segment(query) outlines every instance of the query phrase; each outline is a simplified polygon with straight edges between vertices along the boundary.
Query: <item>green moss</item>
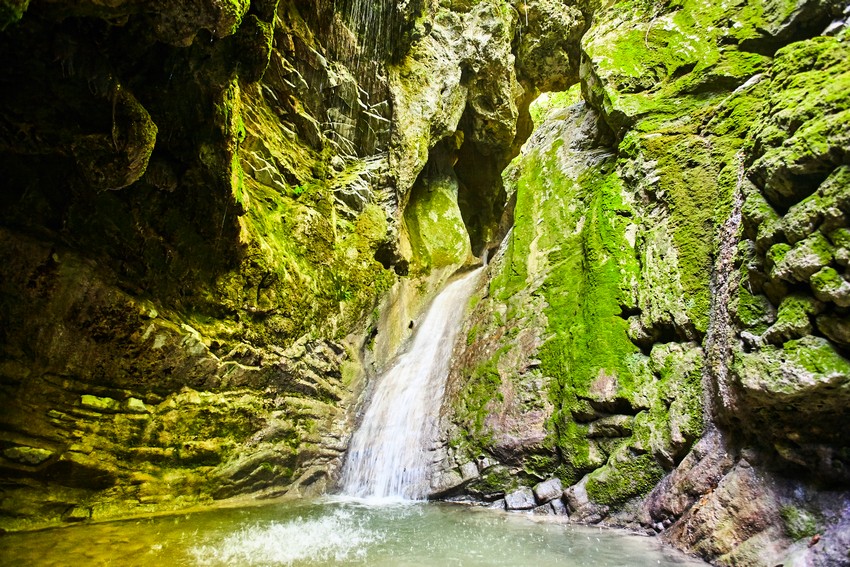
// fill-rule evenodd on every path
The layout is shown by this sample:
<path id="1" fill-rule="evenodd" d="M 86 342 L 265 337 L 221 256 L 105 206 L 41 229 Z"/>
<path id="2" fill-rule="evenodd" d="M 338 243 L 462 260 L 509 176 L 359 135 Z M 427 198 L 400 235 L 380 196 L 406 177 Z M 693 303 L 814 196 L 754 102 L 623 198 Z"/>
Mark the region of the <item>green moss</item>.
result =
<path id="1" fill-rule="evenodd" d="M 743 17 L 742 6 L 729 4 L 707 4 L 692 0 L 670 3 L 616 2 L 595 14 L 596 23 L 581 42 L 591 62 L 592 74 L 587 82 L 585 96 L 605 113 L 607 121 L 621 134 L 631 125 L 645 132 L 667 129 L 679 132 L 688 131 L 697 125 L 701 116 L 710 116 L 716 106 L 728 104 L 728 93 L 754 75 L 765 70 L 770 60 L 749 50 L 740 50 L 735 47 L 742 39 L 759 37 L 763 26 L 762 9 Z M 758 98 L 734 97 L 737 101 L 728 108 L 718 127 L 729 132 L 733 130 L 742 138 L 759 104 Z"/>
<path id="2" fill-rule="evenodd" d="M 819 261 L 826 264 L 832 260 L 832 253 L 833 249 L 831 245 L 821 232 L 818 231 L 813 234 L 803 241 L 807 244 L 807 249 L 818 256 Z"/>
<path id="3" fill-rule="evenodd" d="M 235 80 L 224 90 L 219 119 L 234 151 L 230 169 L 230 182 L 237 209 L 228 213 L 238 215 L 245 252 L 239 270 L 221 276 L 217 283 L 218 298 L 211 299 L 211 303 L 224 303 L 230 310 L 248 312 L 234 331 L 255 345 L 280 344 L 286 339 L 323 328 L 330 335 L 346 335 L 355 323 L 373 308 L 374 299 L 393 284 L 396 276 L 374 259 L 375 251 L 386 241 L 389 226 L 383 208 L 370 203 L 358 214 L 347 217 L 338 216 L 332 184 L 359 177 L 368 164 L 353 161 L 343 180 L 313 178 L 314 165 L 325 159 L 283 131 L 276 115 L 258 99 L 246 96 Z M 285 180 L 278 170 L 291 171 L 290 181 Z M 218 155 L 211 155 L 210 160 L 214 163 Z"/>
<path id="4" fill-rule="evenodd" d="M 789 341 L 782 346 L 788 361 L 812 373 L 828 376 L 837 375 L 850 376 L 850 362 L 838 353 L 833 345 L 826 340 L 819 337 L 808 336 L 801 339 Z"/>
<path id="5" fill-rule="evenodd" d="M 718 177 L 712 157 L 710 144 L 697 136 L 657 136 L 644 138 L 642 144 L 645 149 L 647 159 L 657 160 L 657 170 L 659 177 L 659 197 L 669 210 L 671 222 L 670 227 L 677 252 L 676 259 L 681 284 L 684 292 L 686 313 L 695 328 L 702 333 L 707 329 L 710 303 L 708 275 L 711 271 L 715 246 L 716 226 L 728 210 L 729 199 L 717 181 Z"/>
<path id="6" fill-rule="evenodd" d="M 606 467 L 590 474 L 586 486 L 588 497 L 595 503 L 612 506 L 620 506 L 632 498 L 642 496 L 650 492 L 664 475 L 664 471 L 650 454 L 642 455 L 623 455 L 621 459 L 611 459 Z"/>
<path id="7" fill-rule="evenodd" d="M 560 478 L 565 476 L 566 469 L 562 466 L 558 455 L 554 452 L 550 453 L 537 453 L 529 455 L 523 462 L 523 472 L 530 478 L 542 480 L 556 476 Z"/>
<path id="8" fill-rule="evenodd" d="M 233 59 L 238 60 L 240 64 L 239 69 L 240 77 L 243 81 L 255 82 L 260 80 L 268 67 L 273 47 L 273 23 L 263 21 L 253 14 L 249 14 L 241 23 L 235 37 Z"/>
<path id="9" fill-rule="evenodd" d="M 671 276 L 655 283 L 641 306 L 650 322 L 668 323 L 674 308 L 685 300 L 683 317 L 675 314 L 677 323 L 686 316 L 698 331 L 706 330 L 710 295 L 705 274 L 711 272 L 716 226 L 725 217 L 736 177 L 726 174 L 721 184 L 714 169 L 715 147 L 697 136 L 627 135 L 619 147 L 622 169 L 614 169 L 614 159 L 597 160 L 583 170 L 564 172 L 565 145 L 555 138 L 547 147 L 528 152 L 504 177 L 516 190 L 515 224 L 505 254 L 505 266 L 495 274 L 491 284 L 491 296 L 508 305 L 508 318 L 515 317 L 512 298 L 523 296 L 529 286 L 537 286 L 545 301 L 546 341 L 537 353 L 544 376 L 551 377 L 550 399 L 555 410 L 548 424 L 551 444 L 561 454 L 561 463 L 539 459 L 545 470 L 552 470 L 568 484 L 597 469 L 599 491 L 632 475 L 617 459 L 631 446 L 647 472 L 632 485 L 606 488 L 601 500 L 618 505 L 630 497 L 648 491 L 663 473 L 662 461 L 670 467 L 680 460 L 703 431 L 701 350 L 694 344 L 667 348 L 652 365 L 629 338 L 628 313 L 637 307 L 637 292 L 654 265 L 642 269 L 636 255 L 636 233 L 644 222 L 619 174 L 634 160 L 652 164 L 660 179 L 654 189 L 658 207 L 669 215 L 669 222 L 654 226 L 643 237 L 642 254 L 649 254 L 646 241 L 656 237 L 662 244 L 642 261 L 672 265 Z M 598 407 L 637 413 L 633 434 L 613 439 L 589 439 L 589 424 L 575 421 L 593 419 L 594 410 L 588 411 L 589 400 Z M 526 473 L 538 472 L 533 465 Z"/>
<path id="10" fill-rule="evenodd" d="M 558 476 L 568 484 L 573 484 L 582 478 L 587 473 L 603 465 L 608 455 L 604 453 L 588 439 L 588 426 L 568 419 L 562 414 L 557 425 L 557 441 L 563 455 L 562 474 Z M 562 412 L 568 409 L 570 403 L 565 403 Z"/>
<path id="11" fill-rule="evenodd" d="M 565 108 L 574 104 L 581 100 L 581 88 L 578 83 L 566 91 L 551 93 L 542 93 L 528 108 L 535 126 L 541 124 L 549 112 L 553 110 Z"/>
<path id="12" fill-rule="evenodd" d="M 0 32 L 4 31 L 8 26 L 16 23 L 21 20 L 28 7 L 30 0 L 0 0 Z"/>
<path id="13" fill-rule="evenodd" d="M 233 34 L 239 27 L 250 6 L 250 0 L 223 0 L 217 4 L 221 9 L 220 19 L 224 22 L 232 22 L 232 26 L 226 30 L 215 30 L 221 36 Z"/>
<path id="14" fill-rule="evenodd" d="M 662 403 L 652 403 L 651 412 L 663 421 L 665 427 L 671 431 L 671 442 L 663 447 L 655 447 L 657 454 L 672 447 L 675 463 L 684 456 L 684 452 L 703 434 L 704 420 L 702 402 L 703 387 L 702 383 L 704 359 L 701 349 L 694 344 L 679 346 L 672 343 L 666 345 L 656 345 L 652 354 L 653 360 L 656 356 L 655 349 L 668 350 L 660 368 L 655 369 L 660 381 L 653 390 Z"/>
<path id="15" fill-rule="evenodd" d="M 848 284 L 834 268 L 827 266 L 815 274 L 809 282 L 811 284 L 816 296 L 824 298 L 833 298 L 840 297 L 839 294 L 848 288 Z M 846 298 L 841 298 L 850 303 L 850 295 L 845 292 Z"/>
<path id="16" fill-rule="evenodd" d="M 766 330 L 768 325 L 773 322 L 771 317 L 773 309 L 771 304 L 767 297 L 761 294 L 752 294 L 742 282 L 738 288 L 737 299 L 735 305 L 735 313 L 739 322 L 744 328 L 752 330 L 755 334 L 760 334 Z"/>
<path id="17" fill-rule="evenodd" d="M 814 315 L 820 310 L 820 306 L 816 300 L 808 295 L 796 294 L 792 294 L 783 299 L 778 309 L 777 316 L 777 324 L 782 324 L 797 325 L 804 321 L 808 323 L 810 315 Z"/>
<path id="18" fill-rule="evenodd" d="M 502 380 L 497 367 L 498 360 L 508 349 L 504 348 L 495 353 L 491 358 L 472 370 L 468 371 L 468 377 L 456 399 L 454 410 L 455 419 L 461 426 L 460 437 L 453 440 L 452 445 L 465 448 L 471 454 L 486 453 L 491 440 L 492 435 L 485 425 L 485 421 L 492 408 L 492 404 L 503 400 L 499 391 Z"/>
<path id="19" fill-rule="evenodd" d="M 471 253 L 469 237 L 457 201 L 457 193 L 458 189 L 456 180 L 447 177 L 418 183 L 404 212 L 404 219 L 414 252 L 414 262 L 424 268 L 439 268 L 463 263 Z"/>
<path id="20" fill-rule="evenodd" d="M 467 334 L 466 341 L 467 346 L 471 346 L 475 343 L 479 333 L 478 325 L 473 325 Z"/>
<path id="21" fill-rule="evenodd" d="M 742 208 L 742 215 L 747 224 L 747 228 L 752 238 L 755 238 L 759 232 L 759 228 L 766 223 L 777 223 L 780 217 L 772 206 L 768 203 L 760 192 L 756 190 L 751 190 L 745 199 Z"/>
<path id="22" fill-rule="evenodd" d="M 507 493 L 515 489 L 518 485 L 517 479 L 515 475 L 511 474 L 510 470 L 504 467 L 492 467 L 484 472 L 480 478 L 471 484 L 471 488 L 485 494 Z"/>
<path id="23" fill-rule="evenodd" d="M 779 243 L 771 246 L 766 255 L 767 267 L 769 268 L 781 264 L 784 260 L 787 253 L 791 250 L 791 246 L 785 243 Z"/>
<path id="24" fill-rule="evenodd" d="M 791 505 L 781 507 L 780 514 L 783 520 L 786 533 L 792 540 L 798 540 L 811 537 L 818 533 L 818 519 L 813 515 L 804 509 Z"/>
<path id="25" fill-rule="evenodd" d="M 637 383 L 629 358 L 640 351 L 627 337 L 628 323 L 620 316 L 623 310 L 634 307 L 632 286 L 639 270 L 634 250 L 625 235 L 634 211 L 622 200 L 623 184 L 612 170 L 612 160 L 603 161 L 585 171 L 578 179 L 569 178 L 558 165 L 562 145 L 555 143 L 546 150 L 527 154 L 517 166 L 515 223 L 506 251 L 504 268 L 494 276 L 490 292 L 497 300 L 508 302 L 534 280 L 546 302 L 544 312 L 548 324 L 544 335 L 549 337 L 538 353 L 543 374 L 552 378 L 550 398 L 555 410 L 549 425 L 552 432 L 552 445 L 557 447 L 563 458 L 559 475 L 567 482 L 574 482 L 603 463 L 606 456 L 600 447 L 587 440 L 587 426 L 574 421 L 571 410 L 593 395 L 592 384 L 602 374 L 614 377 L 618 398 L 637 402 Z"/>
<path id="26" fill-rule="evenodd" d="M 634 386 L 631 370 L 625 362 L 628 356 L 638 351 L 627 336 L 627 322 L 619 316 L 624 306 L 631 307 L 634 301 L 629 289 L 630 275 L 638 270 L 633 250 L 623 236 L 627 219 L 617 214 L 622 208 L 620 180 L 614 174 L 600 175 L 600 170 L 590 170 L 579 181 L 576 197 L 585 203 L 576 209 L 584 216 L 581 230 L 548 256 L 553 270 L 542 288 L 548 305 L 546 312 L 552 337 L 541 347 L 540 356 L 543 371 L 548 375 L 557 377 L 561 391 L 568 389 L 583 397 L 591 397 L 590 386 L 601 372 L 614 376 L 625 397 Z M 519 191 L 530 190 L 523 187 L 521 181 Z M 550 220 L 553 231 L 556 224 Z"/>
<path id="27" fill-rule="evenodd" d="M 819 230 L 807 238 L 790 247 L 782 243 L 772 246 L 768 252 L 767 257 L 768 265 L 773 265 L 770 273 L 772 277 L 782 279 L 789 282 L 800 281 L 804 282 L 822 268 L 829 265 L 833 258 L 833 247 Z"/>
<path id="28" fill-rule="evenodd" d="M 97 411 L 104 411 L 113 412 L 120 411 L 121 407 L 119 402 L 111 398 L 105 397 L 100 397 L 86 394 L 81 396 L 81 404 L 83 407 Z"/>
<path id="29" fill-rule="evenodd" d="M 850 105 L 850 60 L 847 42 L 838 37 L 819 37 L 806 41 L 792 43 L 779 50 L 776 54 L 771 71 L 772 81 L 770 86 L 769 111 L 753 132 L 753 140 L 761 149 L 761 156 L 753 165 L 753 173 L 763 184 L 766 195 L 771 202 L 786 207 L 796 204 L 810 193 L 807 183 L 797 183 L 798 177 L 792 172 L 805 170 L 807 174 L 827 175 L 832 169 L 834 163 L 831 157 L 835 141 L 845 137 Z"/>
<path id="30" fill-rule="evenodd" d="M 850 229 L 844 228 L 841 228 L 834 230 L 828 234 L 828 237 L 833 244 L 837 247 L 840 247 L 850 249 Z"/>

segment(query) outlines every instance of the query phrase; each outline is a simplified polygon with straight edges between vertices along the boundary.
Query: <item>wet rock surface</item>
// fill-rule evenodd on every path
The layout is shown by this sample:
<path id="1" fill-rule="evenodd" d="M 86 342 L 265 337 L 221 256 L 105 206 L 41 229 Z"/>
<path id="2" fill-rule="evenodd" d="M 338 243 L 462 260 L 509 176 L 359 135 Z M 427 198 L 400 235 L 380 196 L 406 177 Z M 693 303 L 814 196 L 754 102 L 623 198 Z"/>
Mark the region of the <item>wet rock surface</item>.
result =
<path id="1" fill-rule="evenodd" d="M 495 459 L 507 467 L 508 475 L 483 477 L 466 485 L 471 495 L 496 484 L 507 493 L 555 475 L 564 482 L 564 502 L 572 521 L 609 523 L 660 532 L 673 544 L 720 564 L 771 565 L 794 561 L 846 564 L 847 559 L 813 536 L 833 531 L 846 522 L 846 512 L 813 495 L 828 485 L 839 503 L 846 499 L 846 397 L 848 374 L 845 329 L 846 258 L 843 249 L 847 119 L 845 49 L 841 6 L 802 1 L 783 16 L 767 6 L 758 14 L 727 6 L 707 10 L 690 3 L 647 6 L 623 3 L 597 11 L 581 42 L 580 87 L 586 106 L 550 107 L 520 156 L 505 172 L 505 185 L 516 201 L 513 230 L 490 267 L 491 280 L 467 325 L 468 341 L 459 347 L 443 417 L 448 441 L 460 456 Z M 532 392 L 548 392 L 549 406 Z"/>
<path id="2" fill-rule="evenodd" d="M 682 549 L 726 565 L 846 564 L 850 364 L 850 236 L 847 8 L 840 2 L 813 0 L 732 3 L 507 1 L 371 3 L 368 18 L 329 1 L 119 2 L 6 2 L 0 9 L 0 50 L 7 65 L 0 81 L 0 165 L 4 173 L 0 219 L 0 518 L 4 530 L 173 509 L 246 494 L 308 493 L 331 487 L 370 376 L 382 369 L 404 342 L 429 296 L 457 267 L 489 251 L 488 283 L 474 297 L 456 349 L 435 454 L 434 495 L 474 497 L 496 507 L 568 515 L 572 521 L 616 524 L 656 533 Z M 528 105 L 543 91 L 558 91 L 546 107 Z"/>

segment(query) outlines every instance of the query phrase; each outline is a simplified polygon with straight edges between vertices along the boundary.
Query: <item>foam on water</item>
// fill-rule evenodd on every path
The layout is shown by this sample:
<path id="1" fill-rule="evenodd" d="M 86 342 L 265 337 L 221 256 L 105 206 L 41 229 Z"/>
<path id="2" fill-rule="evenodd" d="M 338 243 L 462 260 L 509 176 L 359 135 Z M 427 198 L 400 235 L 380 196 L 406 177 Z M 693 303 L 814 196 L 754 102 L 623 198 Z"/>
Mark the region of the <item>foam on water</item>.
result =
<path id="1" fill-rule="evenodd" d="M 244 527 L 215 544 L 195 547 L 189 551 L 198 565 L 292 565 L 296 562 L 322 564 L 332 561 L 336 562 L 357 560 L 364 557 L 370 545 L 381 541 L 383 537 L 379 531 L 365 527 L 363 518 L 358 518 L 350 511 L 338 509 L 314 519 L 297 518 L 283 523 L 275 522 Z"/>
<path id="2" fill-rule="evenodd" d="M 562 524 L 563 518 L 513 514 L 450 504 L 410 502 L 379 506 L 367 500 L 324 498 L 320 500 L 295 500 L 245 508 L 224 508 L 195 513 L 73 526 L 52 530 L 6 534 L 0 537 L 0 564 L 21 567 L 117 566 L 128 567 L 172 566 L 177 567 L 209 566 L 222 567 L 270 566 L 309 567 L 329 565 L 367 565 L 371 567 L 431 567 L 437 565 L 462 565 L 466 567 L 514 567 L 521 564 L 539 567 L 704 567 L 708 565 L 663 546 L 659 539 L 609 530 Z"/>

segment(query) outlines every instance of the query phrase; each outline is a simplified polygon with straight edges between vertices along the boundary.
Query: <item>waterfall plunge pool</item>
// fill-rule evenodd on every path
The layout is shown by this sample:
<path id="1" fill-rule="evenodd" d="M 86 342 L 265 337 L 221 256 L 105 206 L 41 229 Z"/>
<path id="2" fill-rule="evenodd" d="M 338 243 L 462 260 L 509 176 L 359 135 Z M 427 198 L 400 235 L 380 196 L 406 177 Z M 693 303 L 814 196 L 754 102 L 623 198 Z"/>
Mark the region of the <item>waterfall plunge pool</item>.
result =
<path id="1" fill-rule="evenodd" d="M 66 566 L 307 566 L 330 565 L 411 566 L 517 566 L 521 565 L 583 567 L 693 567 L 707 565 L 662 545 L 659 540 L 618 530 L 569 525 L 551 518 L 496 511 L 456 504 L 415 502 L 371 504 L 362 501 L 330 498 L 311 500 L 296 500 L 243 508 L 221 508 L 197 512 L 0 535 L 0 563 L 7 565 L 51 567 Z"/>

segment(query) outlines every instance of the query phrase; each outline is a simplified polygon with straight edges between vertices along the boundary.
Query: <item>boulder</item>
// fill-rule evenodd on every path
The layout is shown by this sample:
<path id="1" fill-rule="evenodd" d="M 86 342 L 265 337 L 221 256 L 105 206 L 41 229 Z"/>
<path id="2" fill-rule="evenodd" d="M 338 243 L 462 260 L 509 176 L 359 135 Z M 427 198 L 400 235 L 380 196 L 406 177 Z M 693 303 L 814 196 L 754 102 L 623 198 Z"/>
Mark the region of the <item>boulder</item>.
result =
<path id="1" fill-rule="evenodd" d="M 475 462 L 469 461 L 460 466 L 460 473 L 463 480 L 465 482 L 480 476 L 477 466 Z"/>
<path id="2" fill-rule="evenodd" d="M 845 347 L 850 346 L 850 321 L 845 317 L 837 317 L 824 315 L 817 318 L 817 326 L 821 333 L 833 342 Z"/>
<path id="3" fill-rule="evenodd" d="M 832 261 L 832 247 L 826 239 L 819 231 L 809 237 L 799 242 L 789 249 L 786 245 L 779 244 L 772 247 L 770 253 L 775 264 L 770 276 L 790 282 L 806 282 L 812 276 Z"/>
<path id="4" fill-rule="evenodd" d="M 509 510 L 532 510 L 536 505 L 534 494 L 531 488 L 527 487 L 522 487 L 517 490 L 506 495 L 505 498 L 505 507 Z"/>
<path id="5" fill-rule="evenodd" d="M 566 508 L 572 520 L 585 523 L 595 523 L 600 521 L 607 512 L 608 508 L 591 502 L 588 496 L 586 486 L 589 476 L 585 476 L 576 484 L 566 489 L 563 494 L 563 499 L 566 504 Z"/>
<path id="6" fill-rule="evenodd" d="M 533 493 L 537 501 L 542 504 L 547 503 L 561 496 L 563 489 L 560 479 L 556 478 L 552 478 L 534 486 Z"/>
<path id="7" fill-rule="evenodd" d="M 830 267 L 825 267 L 812 276 L 810 282 L 816 297 L 820 300 L 826 302 L 832 302 L 841 307 L 850 307 L 850 284 L 834 269 Z"/>
<path id="8" fill-rule="evenodd" d="M 548 502 L 553 514 L 559 516 L 567 516 L 567 511 L 566 506 L 560 497 Z"/>
<path id="9" fill-rule="evenodd" d="M 810 296 L 799 294 L 795 294 L 784 298 L 779 307 L 776 322 L 765 331 L 762 338 L 768 343 L 781 344 L 789 340 L 799 338 L 812 333 L 811 315 L 816 315 L 822 310 L 822 304 Z"/>

